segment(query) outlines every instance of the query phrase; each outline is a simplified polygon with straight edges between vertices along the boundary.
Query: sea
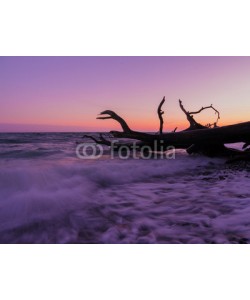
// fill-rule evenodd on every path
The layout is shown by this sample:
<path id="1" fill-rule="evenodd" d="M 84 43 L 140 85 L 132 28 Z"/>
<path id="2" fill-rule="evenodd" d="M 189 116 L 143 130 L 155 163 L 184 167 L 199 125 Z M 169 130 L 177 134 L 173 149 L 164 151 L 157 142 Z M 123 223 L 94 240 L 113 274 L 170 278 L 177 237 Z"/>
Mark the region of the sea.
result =
<path id="1" fill-rule="evenodd" d="M 111 155 L 109 147 L 105 146 L 102 154 L 97 157 L 82 157 L 78 152 L 79 146 L 83 141 L 92 142 L 83 138 L 84 133 L 0 133 L 0 243 L 5 244 L 66 244 L 197 244 L 250 243 L 250 168 L 246 165 L 227 165 L 225 159 L 209 158 L 199 155 L 189 155 L 183 150 L 176 150 L 171 159 L 158 156 L 146 159 L 142 157 L 122 157 Z M 235 144 L 235 148 L 240 148 L 241 144 Z M 91 135 L 97 136 L 96 132 Z"/>

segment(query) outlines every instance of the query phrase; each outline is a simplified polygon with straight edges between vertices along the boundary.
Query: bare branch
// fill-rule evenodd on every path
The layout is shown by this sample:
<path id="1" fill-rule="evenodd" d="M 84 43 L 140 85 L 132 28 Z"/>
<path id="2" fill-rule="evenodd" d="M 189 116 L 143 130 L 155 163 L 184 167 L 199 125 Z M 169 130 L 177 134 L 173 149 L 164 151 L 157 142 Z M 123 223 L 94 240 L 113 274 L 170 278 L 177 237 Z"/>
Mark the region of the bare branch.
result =
<path id="1" fill-rule="evenodd" d="M 201 129 L 206 128 L 206 127 L 196 122 L 192 115 L 187 111 L 186 110 L 183 105 L 181 100 L 179 100 L 179 104 L 181 109 L 185 114 L 190 124 L 190 128 L 189 126 L 188 130 Z"/>
<path id="2" fill-rule="evenodd" d="M 184 113 L 185 113 L 188 120 L 190 124 L 190 128 L 188 129 L 194 129 L 211 128 L 216 128 L 217 126 L 217 124 L 220 118 L 220 113 L 218 110 L 214 108 L 212 104 L 210 106 L 202 107 L 200 110 L 192 112 L 186 111 L 186 110 L 183 105 L 181 100 L 179 100 L 179 103 L 180 107 Z M 211 124 L 210 123 L 205 126 L 202 125 L 195 121 L 193 115 L 201 113 L 204 109 L 205 111 L 207 109 L 211 109 L 215 111 L 215 114 L 217 114 L 217 118 L 216 122 L 215 122 Z"/>
<path id="3" fill-rule="evenodd" d="M 165 95 L 163 99 L 160 103 L 157 111 L 160 122 L 160 127 L 159 132 L 160 136 L 163 132 L 163 127 L 164 121 L 162 115 L 163 117 L 164 111 L 163 112 L 162 107 L 165 101 Z"/>
<path id="4" fill-rule="evenodd" d="M 97 119 L 103 119 L 101 120 L 108 119 L 113 119 L 117 121 L 121 126 L 123 130 L 123 131 L 128 133 L 132 131 L 131 130 L 124 119 L 122 118 L 114 112 L 109 110 L 107 110 L 102 112 L 101 111 L 100 115 L 109 115 L 107 116 L 101 117 L 97 117 Z"/>
<path id="5" fill-rule="evenodd" d="M 106 119 L 114 119 L 111 117 L 97 117 L 97 119 L 105 120 Z"/>
<path id="6" fill-rule="evenodd" d="M 84 135 L 83 138 L 83 139 L 86 138 L 93 140 L 95 143 L 104 145 L 111 146 L 111 142 L 107 140 L 104 138 L 103 137 L 101 133 L 100 135 L 100 139 L 102 140 L 98 140 L 92 136 L 88 135 Z"/>
<path id="7" fill-rule="evenodd" d="M 82 138 L 84 139 L 87 138 L 92 140 L 97 143 L 99 141 L 92 136 L 88 135 L 84 135 Z"/>
<path id="8" fill-rule="evenodd" d="M 204 110 L 209 109 L 211 109 L 215 111 L 215 114 L 217 114 L 217 119 L 215 123 L 213 124 L 215 128 L 216 127 L 218 122 L 220 118 L 220 112 L 216 109 L 214 108 L 212 104 L 210 106 L 204 107 L 203 107 L 199 110 L 195 112 L 187 112 L 191 115 L 198 114 Z M 207 127 L 212 127 L 211 123 L 210 125 L 209 123 Z"/>
<path id="9" fill-rule="evenodd" d="M 99 137 L 101 138 L 99 139 L 107 144 L 111 144 L 111 142 L 104 138 L 104 134 L 102 133 L 100 133 Z"/>

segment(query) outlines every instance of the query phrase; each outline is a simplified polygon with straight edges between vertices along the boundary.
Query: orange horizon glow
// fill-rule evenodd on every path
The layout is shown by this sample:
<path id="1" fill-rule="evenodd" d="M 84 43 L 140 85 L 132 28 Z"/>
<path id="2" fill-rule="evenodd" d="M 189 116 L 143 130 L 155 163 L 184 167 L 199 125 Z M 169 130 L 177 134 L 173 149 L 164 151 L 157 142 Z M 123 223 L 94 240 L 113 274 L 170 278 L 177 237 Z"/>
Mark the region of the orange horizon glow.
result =
<path id="1" fill-rule="evenodd" d="M 35 123 L 25 124 L 17 124 L 13 123 L 5 124 L 1 124 L 11 128 L 11 126 L 16 130 L 10 130 L 10 132 L 32 132 L 30 129 L 22 130 L 22 125 L 24 129 L 25 128 L 40 128 L 40 132 L 47 132 L 48 127 L 52 129 L 51 131 L 55 130 L 59 132 L 101 132 L 118 131 L 122 131 L 121 126 L 114 121 L 110 121 L 110 126 L 106 125 L 102 126 L 97 126 L 98 123 L 89 123 L 87 128 L 84 123 L 69 123 L 63 124 L 59 123 L 49 124 L 39 124 Z M 134 124 L 136 126 L 130 126 L 133 124 L 128 123 L 128 124 L 132 130 L 146 132 L 158 132 L 159 128 L 159 123 L 156 122 L 149 124 L 145 121 L 144 123 L 142 122 Z M 172 125 L 168 124 L 169 123 L 164 124 L 164 133 L 171 132 L 177 128 L 177 132 L 188 128 L 189 126 L 188 120 L 181 123 L 177 123 Z M 239 123 L 248 122 L 248 120 L 244 120 L 240 121 L 236 120 L 235 121 L 229 120 L 226 122 L 219 122 L 218 126 L 220 127 Z M 205 122 L 199 122 L 203 125 L 208 124 Z M 17 128 L 21 128 L 21 131 L 17 130 Z M 9 132 L 7 130 L 4 132 Z"/>

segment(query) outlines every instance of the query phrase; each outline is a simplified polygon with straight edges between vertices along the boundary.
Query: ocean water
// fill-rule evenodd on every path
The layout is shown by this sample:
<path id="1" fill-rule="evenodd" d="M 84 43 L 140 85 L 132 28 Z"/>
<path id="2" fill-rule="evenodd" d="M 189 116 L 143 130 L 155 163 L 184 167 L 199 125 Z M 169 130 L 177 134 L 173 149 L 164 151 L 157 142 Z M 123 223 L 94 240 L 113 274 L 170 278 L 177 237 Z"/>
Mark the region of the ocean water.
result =
<path id="1" fill-rule="evenodd" d="M 0 138 L 0 243 L 7 243 L 250 243 L 250 190 L 249 186 L 250 172 L 248 167 L 228 166 L 223 159 L 215 159 L 198 156 L 189 156 L 182 150 L 177 151 L 175 159 L 127 159 L 111 158 L 107 148 L 103 156 L 97 159 L 79 159 L 76 154 L 76 146 L 82 139 L 83 133 L 43 133 L 7 134 L 1 133 Z"/>

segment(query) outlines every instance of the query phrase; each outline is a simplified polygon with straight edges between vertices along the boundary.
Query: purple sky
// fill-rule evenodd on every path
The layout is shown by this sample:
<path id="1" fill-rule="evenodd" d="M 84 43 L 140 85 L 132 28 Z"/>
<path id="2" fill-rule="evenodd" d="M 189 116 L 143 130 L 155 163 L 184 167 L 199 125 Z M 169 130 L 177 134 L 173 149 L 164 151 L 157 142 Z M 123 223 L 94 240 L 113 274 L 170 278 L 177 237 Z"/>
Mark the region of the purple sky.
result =
<path id="1" fill-rule="evenodd" d="M 184 128 L 187 124 L 185 117 L 178 107 L 178 98 L 182 99 L 185 106 L 188 110 L 196 110 L 203 106 L 212 104 L 221 111 L 221 125 L 249 120 L 250 102 L 250 57 L 0 57 L 0 131 L 95 131 L 119 128 L 112 120 L 102 121 L 95 119 L 97 114 L 103 110 L 108 109 L 116 111 L 126 118 L 132 128 L 139 130 L 158 130 L 158 122 L 156 109 L 164 94 L 167 101 L 164 107 L 165 113 L 165 129 Z M 217 118 L 211 110 L 199 116 L 198 120 L 204 123 L 211 122 Z"/>

